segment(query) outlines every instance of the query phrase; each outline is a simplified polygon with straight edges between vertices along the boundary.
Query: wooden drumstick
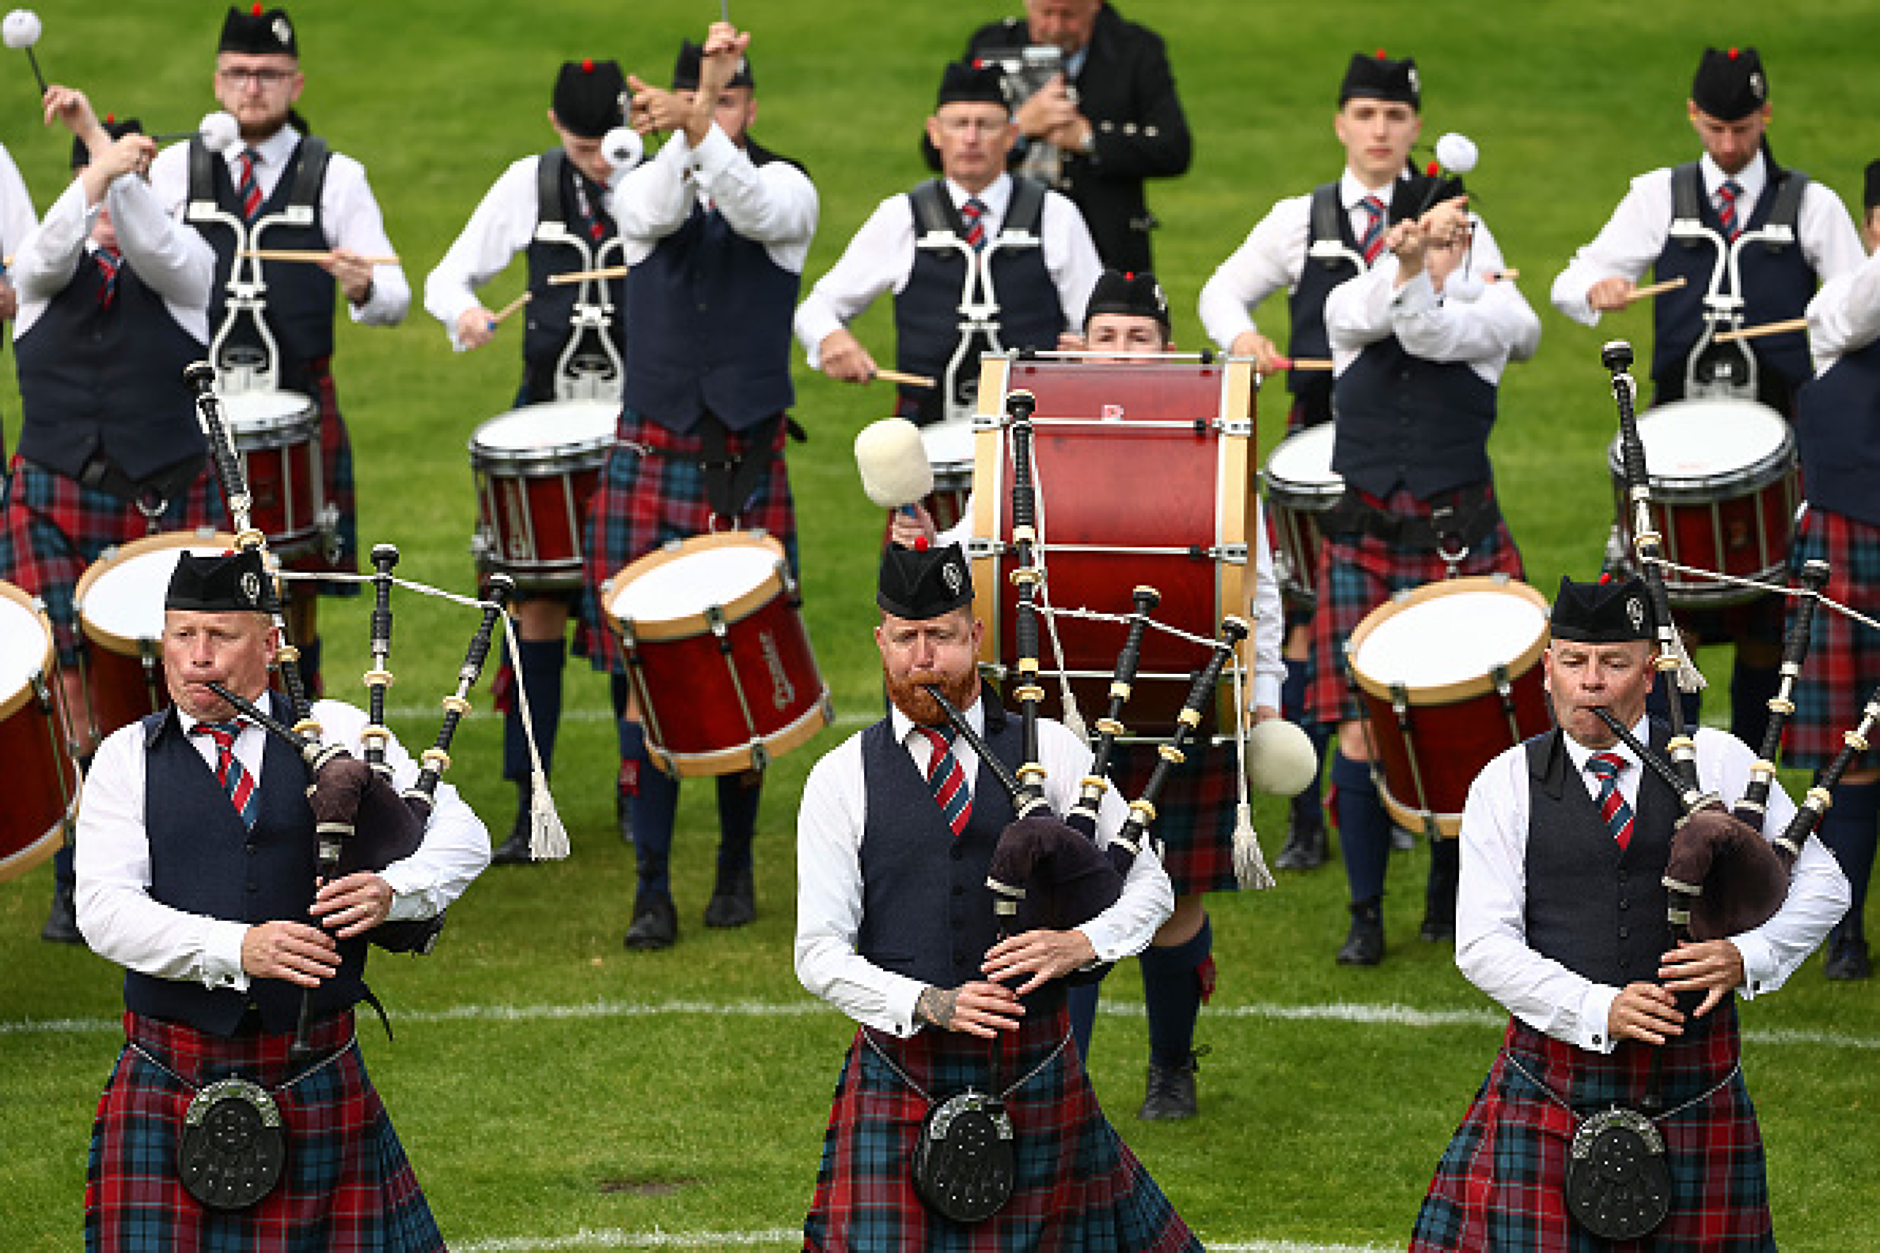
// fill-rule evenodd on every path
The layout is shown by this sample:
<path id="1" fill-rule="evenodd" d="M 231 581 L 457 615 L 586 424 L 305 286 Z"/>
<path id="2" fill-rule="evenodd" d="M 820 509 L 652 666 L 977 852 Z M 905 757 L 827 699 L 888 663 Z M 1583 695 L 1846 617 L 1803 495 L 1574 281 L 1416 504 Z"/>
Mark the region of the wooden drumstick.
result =
<path id="1" fill-rule="evenodd" d="M 1637 288 L 1626 297 L 1628 303 L 1653 297 L 1683 288 L 1687 281 L 1685 277 L 1681 276 L 1675 278 Z"/>
<path id="2" fill-rule="evenodd" d="M 1335 367 L 1332 359 L 1318 358 L 1292 358 L 1287 368 L 1293 371 L 1330 371 Z"/>
<path id="3" fill-rule="evenodd" d="M 1789 319 L 1721 332 L 1714 336 L 1714 342 L 1720 343 L 1751 339 L 1791 332 L 1807 330 L 1808 324 L 1806 316 Z"/>
<path id="4" fill-rule="evenodd" d="M 525 291 L 498 311 L 494 313 L 487 323 L 491 330 L 501 323 L 528 303 L 532 298 L 532 293 Z"/>
<path id="5" fill-rule="evenodd" d="M 602 280 L 626 277 L 631 267 L 618 265 L 589 270 L 559 273 L 549 276 L 547 281 L 549 285 L 568 285 L 592 279 Z"/>
<path id="6" fill-rule="evenodd" d="M 262 249 L 245 249 L 239 255 L 245 257 L 284 262 L 324 263 L 335 259 L 335 252 L 327 250 Z M 359 259 L 374 265 L 395 265 L 400 262 L 396 255 L 382 256 L 367 256 Z"/>
<path id="7" fill-rule="evenodd" d="M 888 369 L 876 369 L 870 378 L 913 387 L 930 389 L 937 386 L 937 382 L 934 378 Z"/>

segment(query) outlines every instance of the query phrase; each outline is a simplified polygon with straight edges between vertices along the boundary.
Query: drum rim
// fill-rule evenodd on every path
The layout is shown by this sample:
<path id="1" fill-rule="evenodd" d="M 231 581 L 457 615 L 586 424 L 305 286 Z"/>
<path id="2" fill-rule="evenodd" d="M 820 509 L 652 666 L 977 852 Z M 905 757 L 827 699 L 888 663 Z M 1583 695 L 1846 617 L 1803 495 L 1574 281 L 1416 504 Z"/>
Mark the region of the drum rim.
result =
<path id="1" fill-rule="evenodd" d="M 108 630 L 89 619 L 85 612 L 87 599 L 98 581 L 105 573 L 128 560 L 152 552 L 175 548 L 220 548 L 232 551 L 238 544 L 234 533 L 198 530 L 190 532 L 166 532 L 112 546 L 91 563 L 80 577 L 75 587 L 73 609 L 81 633 L 109 651 L 123 655 L 137 656 L 143 643 L 156 641 L 159 637 L 127 637 Z"/>
<path id="2" fill-rule="evenodd" d="M 255 429 L 264 429 L 270 426 L 311 419 L 316 427 L 321 419 L 319 407 L 314 397 L 308 394 L 288 389 L 258 389 L 226 394 L 217 393 L 216 398 L 223 410 L 224 419 L 232 435 L 245 423 Z M 248 403 L 248 399 L 273 396 L 298 398 L 299 404 L 290 414 L 271 414 L 243 417 L 236 414 L 233 410 Z"/>
<path id="3" fill-rule="evenodd" d="M 764 530 L 735 530 L 687 537 L 672 541 L 634 560 L 601 583 L 602 609 L 615 634 L 625 640 L 625 624 L 631 624 L 635 640 L 667 641 L 693 638 L 711 631 L 710 621 L 703 611 L 678 617 L 647 620 L 623 618 L 614 612 L 616 589 L 623 591 L 632 582 L 655 569 L 696 553 L 721 548 L 764 548 L 775 558 L 771 568 L 757 584 L 715 607 L 721 611 L 726 624 L 737 623 L 769 603 L 785 590 L 784 576 L 787 555 L 781 542 Z"/>
<path id="4" fill-rule="evenodd" d="M 70 827 L 75 825 L 80 801 L 80 792 L 75 789 L 70 802 L 66 804 L 53 824 L 15 852 L 0 858 L 0 882 L 10 881 L 51 859 L 64 845 L 63 833 Z"/>
<path id="5" fill-rule="evenodd" d="M 1778 427 L 1780 437 L 1774 449 L 1748 463 L 1725 472 L 1700 475 L 1667 475 L 1652 473 L 1647 465 L 1648 498 L 1655 503 L 1687 503 L 1707 504 L 1730 498 L 1716 495 L 1715 488 L 1736 487 L 1739 495 L 1757 492 L 1782 479 L 1799 468 L 1799 450 L 1793 426 L 1774 410 L 1754 402 L 1732 402 L 1763 413 Z M 1616 487 L 1622 491 L 1627 487 L 1623 458 L 1623 435 L 1615 435 L 1608 446 L 1608 469 Z M 1639 416 L 1641 428 L 1652 419 L 1653 410 Z"/>
<path id="6" fill-rule="evenodd" d="M 818 695 L 800 715 L 770 734 L 753 738 L 733 747 L 694 753 L 674 752 L 657 743 L 649 733 L 647 740 L 648 753 L 657 761 L 664 759 L 663 772 L 676 777 L 703 777 L 735 773 L 754 768 L 753 745 L 761 745 L 767 758 L 774 759 L 797 748 L 833 723 L 832 693 L 825 682 Z M 643 702 L 645 697 L 636 684 L 636 694 Z"/>
<path id="7" fill-rule="evenodd" d="M 18 585 L 0 580 L 0 598 L 13 602 L 36 617 L 41 627 L 44 645 L 38 670 L 28 674 L 28 681 L 15 691 L 8 693 L 0 693 L 0 721 L 9 718 L 25 706 L 32 698 L 32 679 L 38 678 L 46 682 L 49 687 L 56 687 L 58 680 L 56 668 L 57 660 L 53 633 L 49 618 L 38 598 Z"/>
<path id="8" fill-rule="evenodd" d="M 554 458 L 600 454 L 593 464 L 603 463 L 616 440 L 620 407 L 618 402 L 591 400 L 549 401 L 509 409 L 484 420 L 475 427 L 466 445 L 474 468 L 484 468 L 479 462 L 479 457 L 531 462 Z M 558 409 L 576 408 L 606 413 L 608 418 L 605 431 L 583 440 L 575 440 L 525 449 L 494 449 L 479 442 L 482 434 L 496 424 L 519 417 L 547 418 Z"/>
<path id="9" fill-rule="evenodd" d="M 1405 596 L 1389 600 L 1371 610 L 1351 633 L 1347 643 L 1350 673 L 1355 683 L 1373 696 L 1388 702 L 1392 697 L 1392 686 L 1362 672 L 1357 658 L 1364 642 L 1381 624 L 1413 607 L 1444 596 L 1487 591 L 1519 596 L 1540 610 L 1543 626 L 1537 637 L 1507 662 L 1511 679 L 1525 674 L 1538 662 L 1551 637 L 1546 625 L 1551 607 L 1543 594 L 1523 580 L 1498 575 L 1472 575 L 1418 585 Z M 1486 672 L 1480 675 L 1437 685 L 1404 685 L 1404 691 L 1423 698 L 1412 703 L 1429 706 L 1461 703 L 1495 691 L 1494 679 Z"/>

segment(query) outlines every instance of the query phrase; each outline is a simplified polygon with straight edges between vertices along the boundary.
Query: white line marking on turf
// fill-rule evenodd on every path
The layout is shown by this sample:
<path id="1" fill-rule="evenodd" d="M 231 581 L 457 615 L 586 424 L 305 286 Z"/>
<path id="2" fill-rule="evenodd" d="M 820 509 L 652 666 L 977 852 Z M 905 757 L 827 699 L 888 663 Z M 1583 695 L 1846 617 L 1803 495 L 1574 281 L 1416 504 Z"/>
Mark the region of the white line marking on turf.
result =
<path id="1" fill-rule="evenodd" d="M 573 1004 L 469 1004 L 428 1011 L 408 1010 L 399 1014 L 400 1021 L 423 1022 L 478 1021 L 515 1022 L 679 1016 L 782 1018 L 835 1013 L 821 1002 L 806 999 L 787 1002 L 678 1000 L 642 1002 L 604 1000 Z M 1310 1005 L 1255 1004 L 1211 1007 L 1205 1012 L 1212 1018 L 1338 1023 L 1356 1026 L 1391 1026 L 1424 1029 L 1451 1027 L 1500 1028 L 1507 1018 L 1482 1009 L 1428 1010 L 1402 1005 L 1336 1002 Z M 1880 1037 L 1849 1033 L 1792 1028 L 1749 1029 L 1742 1031 L 1745 1042 L 1769 1046 L 1804 1046 L 1880 1051 Z M 119 1018 L 66 1018 L 62 1019 L 0 1019 L 0 1035 L 119 1032 Z M 1137 1003 L 1100 1005 L 1105 1016 L 1141 1017 L 1145 1010 Z"/>

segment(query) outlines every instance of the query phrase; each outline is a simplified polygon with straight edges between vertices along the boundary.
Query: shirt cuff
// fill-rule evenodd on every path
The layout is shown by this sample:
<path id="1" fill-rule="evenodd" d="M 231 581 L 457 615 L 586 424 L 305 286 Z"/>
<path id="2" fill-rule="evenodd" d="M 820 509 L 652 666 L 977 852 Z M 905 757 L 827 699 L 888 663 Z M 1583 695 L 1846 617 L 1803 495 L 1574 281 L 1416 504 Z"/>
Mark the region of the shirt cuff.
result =
<path id="1" fill-rule="evenodd" d="M 1282 694 L 1283 680 L 1276 676 L 1256 674 L 1251 685 L 1250 708 L 1268 707 L 1278 709 L 1282 708 Z"/>
<path id="2" fill-rule="evenodd" d="M 1427 270 L 1418 273 L 1395 292 L 1392 301 L 1393 315 L 1397 317 L 1413 317 L 1425 314 L 1438 307 L 1439 301 Z"/>
<path id="3" fill-rule="evenodd" d="M 1781 972 L 1772 946 L 1762 937 L 1752 932 L 1730 937 L 1730 941 L 1736 948 L 1742 960 L 1745 974 L 1743 983 L 1733 990 L 1744 1000 L 1752 999 L 1765 988 L 1775 986 Z"/>
<path id="4" fill-rule="evenodd" d="M 249 928 L 248 924 L 211 919 L 204 939 L 201 975 L 203 984 L 212 990 L 223 989 L 247 991 L 249 978 L 242 965 L 241 953 L 243 941 Z"/>
<path id="5" fill-rule="evenodd" d="M 1618 995 L 1618 989 L 1600 984 L 1593 984 L 1586 991 L 1579 1007 L 1577 1030 L 1579 1047 L 1605 1055 L 1613 1052 L 1617 1043 L 1612 1037 L 1609 1029 L 1611 1005 Z"/>
<path id="6" fill-rule="evenodd" d="M 691 164 L 701 183 L 709 187 L 711 180 L 722 174 L 739 154 L 739 149 L 729 139 L 721 128 L 714 123 L 704 139 L 690 155 Z"/>

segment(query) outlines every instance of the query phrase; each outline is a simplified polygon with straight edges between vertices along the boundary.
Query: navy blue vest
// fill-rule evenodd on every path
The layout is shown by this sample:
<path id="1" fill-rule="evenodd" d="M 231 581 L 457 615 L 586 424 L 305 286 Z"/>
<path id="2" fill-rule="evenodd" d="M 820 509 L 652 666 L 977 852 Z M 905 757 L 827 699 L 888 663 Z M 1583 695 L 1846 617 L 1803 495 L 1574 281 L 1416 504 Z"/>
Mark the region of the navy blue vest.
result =
<path id="1" fill-rule="evenodd" d="M 207 446 L 197 421 L 193 393 L 182 377 L 184 368 L 202 357 L 207 346 L 177 324 L 161 296 L 142 282 L 128 262 L 120 264 L 112 307 L 103 309 L 97 297 L 105 275 L 92 254 L 84 255 L 71 282 L 55 297 L 15 347 L 22 406 L 21 456 L 74 478 L 99 451 L 135 482 L 149 480 L 167 468 L 204 457 Z"/>
<path id="2" fill-rule="evenodd" d="M 526 311 L 524 399 L 531 404 L 556 400 L 555 379 L 560 359 L 570 340 L 576 296 L 594 285 L 549 284 L 549 276 L 618 264 L 621 247 L 615 223 L 606 210 L 606 190 L 580 172 L 559 147 L 542 154 L 537 172 L 538 227 L 526 251 L 531 298 Z M 611 323 L 608 331 L 616 349 L 625 361 L 625 279 L 609 279 L 598 284 Z M 581 180 L 593 218 L 602 228 L 596 239 L 580 211 L 575 180 Z M 567 242 L 557 227 L 578 235 L 584 247 Z M 593 352 L 605 356 L 598 345 Z"/>
<path id="3" fill-rule="evenodd" d="M 333 350 L 333 326 L 338 290 L 335 280 L 317 265 L 264 261 L 261 268 L 267 288 L 265 317 L 281 353 L 277 368 L 281 389 L 316 394 L 309 363 L 331 357 Z M 311 210 L 311 221 L 304 227 L 275 223 L 250 241 L 249 247 L 325 251 L 329 247 L 320 217 L 320 201 L 329 153 L 321 138 L 303 137 L 269 198 L 263 203 L 257 222 L 296 203 Z M 213 200 L 221 209 L 241 218 L 241 203 L 225 159 L 211 154 L 197 137 L 190 144 L 190 200 Z M 212 338 L 223 324 L 237 241 L 233 232 L 212 222 L 194 223 L 216 252 L 216 279 L 209 308 Z M 247 325 L 238 327 L 232 342 L 260 342 Z"/>
<path id="4" fill-rule="evenodd" d="M 955 840 L 927 784 L 904 746 L 894 738 L 891 720 L 884 719 L 864 731 L 861 745 L 868 813 L 860 849 L 865 900 L 856 946 L 860 955 L 875 965 L 945 990 L 985 977 L 980 968 L 986 952 L 999 938 L 990 891 L 985 884 L 989 863 L 1000 834 L 1015 817 L 1008 795 L 982 761 L 972 785 L 972 810 L 965 832 Z M 986 740 L 999 760 L 1014 770 L 1022 763 L 1019 721 L 987 706 Z M 1054 1006 L 1063 993 L 1061 983 L 1054 981 L 1025 1000 L 1033 1015 Z"/>
<path id="5" fill-rule="evenodd" d="M 624 406 L 674 432 L 689 432 L 708 410 L 732 431 L 747 430 L 791 407 L 794 397 L 789 368 L 792 319 L 801 276 L 776 265 L 763 244 L 737 235 L 716 210 L 708 213 L 696 207 L 682 227 L 659 242 L 648 257 L 633 267 L 626 283 L 627 319 L 635 333 L 628 338 Z M 747 141 L 747 151 L 754 166 L 782 159 Z"/>
<path id="6" fill-rule="evenodd" d="M 1880 345 L 1880 340 L 1839 358 L 1831 368 L 1802 388 L 1797 399 L 1797 432 L 1806 497 L 1810 503 L 1871 525 L 1880 526 Z"/>
<path id="7" fill-rule="evenodd" d="M 270 735 L 265 751 L 254 829 L 246 829 L 210 767 L 188 741 L 172 709 L 143 719 L 146 751 L 145 819 L 152 872 L 151 897 L 186 912 L 239 922 L 307 921 L 314 890 L 316 847 L 313 817 L 305 797 L 306 768 L 294 752 Z M 232 1035 L 250 1003 L 259 1009 L 265 1031 L 289 1032 L 296 1026 L 302 990 L 281 979 L 253 979 L 246 993 L 205 987 L 199 982 L 155 978 L 132 971 L 125 976 L 126 1007 L 144 1015 L 185 1023 L 209 1034 Z M 343 1010 L 363 998 L 366 941 L 341 941 L 342 968 L 314 992 L 312 1006 L 317 1018 Z"/>
<path id="8" fill-rule="evenodd" d="M 1659 281 L 1682 277 L 1687 284 L 1654 300 L 1653 401 L 1660 405 L 1684 397 L 1686 363 L 1703 329 L 1703 300 L 1716 266 L 1724 263 L 1709 241 L 1684 241 L 1670 237 L 1655 264 L 1654 278 Z M 1753 326 L 1802 316 L 1819 283 L 1799 243 L 1776 247 L 1758 240 L 1740 250 L 1740 271 L 1745 325 Z M 1757 356 L 1760 398 L 1787 416 L 1791 411 L 1793 394 L 1813 373 L 1805 336 L 1789 335 L 1742 341 Z M 1798 171 L 1779 169 L 1765 157 L 1771 177 L 1743 228 L 1750 231 L 1768 224 L 1785 192 L 1790 205 L 1799 206 L 1800 194 L 1809 177 Z M 1673 169 L 1673 199 L 1711 230 L 1722 231 L 1711 197 L 1704 194 L 1696 163 Z M 1784 205 L 1783 218 L 1794 226 L 1794 209 Z"/>
<path id="9" fill-rule="evenodd" d="M 897 367 L 905 372 L 941 379 L 962 340 L 960 304 L 967 276 L 967 261 L 953 240 L 964 237 L 965 228 L 941 180 L 932 180 L 909 192 L 915 218 L 915 258 L 908 282 L 895 299 Z M 1013 193 L 1000 229 L 1001 246 L 991 251 L 990 281 L 999 309 L 1000 342 L 1006 349 L 1055 349 L 1060 332 L 1072 322 L 1063 310 L 1040 244 L 1019 246 L 1007 238 L 1024 231 L 1039 239 L 1044 188 L 1028 179 L 1014 178 Z M 919 389 L 901 388 L 903 408 L 916 407 L 916 424 L 928 425 L 945 417 L 947 400 L 943 388 Z M 992 347 L 983 335 L 975 335 L 965 354 L 957 377 L 955 401 L 970 401 L 978 383 L 980 354 Z M 928 236 L 936 237 L 933 245 L 922 244 Z"/>
<path id="10" fill-rule="evenodd" d="M 1382 499 L 1401 484 L 1421 500 L 1493 478 L 1486 445 L 1497 414 L 1497 390 L 1465 363 L 1430 361 L 1407 353 L 1393 335 L 1369 345 L 1335 381 L 1334 392 L 1337 423 L 1332 466 L 1348 484 Z"/>
<path id="11" fill-rule="evenodd" d="M 1530 817 L 1526 856 L 1526 926 L 1528 947 L 1595 982 L 1622 987 L 1631 982 L 1655 979 L 1660 956 L 1673 946 L 1662 879 L 1680 802 L 1649 768 L 1643 773 L 1632 838 L 1623 854 L 1609 832 L 1583 780 L 1576 778 L 1560 732 L 1555 729 L 1527 741 Z M 1650 742 L 1661 754 L 1668 739 L 1667 729 L 1653 721 Z"/>
<path id="12" fill-rule="evenodd" d="M 1362 256 L 1340 198 L 1341 183 L 1336 181 L 1315 188 L 1310 203 L 1306 256 L 1298 283 L 1289 299 L 1290 322 L 1289 355 L 1296 358 L 1328 359 L 1332 355 L 1324 317 L 1324 302 L 1333 288 L 1362 271 L 1353 258 Z M 1332 418 L 1333 380 L 1327 371 L 1288 371 L 1288 387 L 1298 400 L 1302 414 L 1301 428 L 1317 425 Z M 1349 251 L 1351 256 L 1326 255 L 1315 257 L 1311 248 L 1322 240 L 1336 241 Z"/>

